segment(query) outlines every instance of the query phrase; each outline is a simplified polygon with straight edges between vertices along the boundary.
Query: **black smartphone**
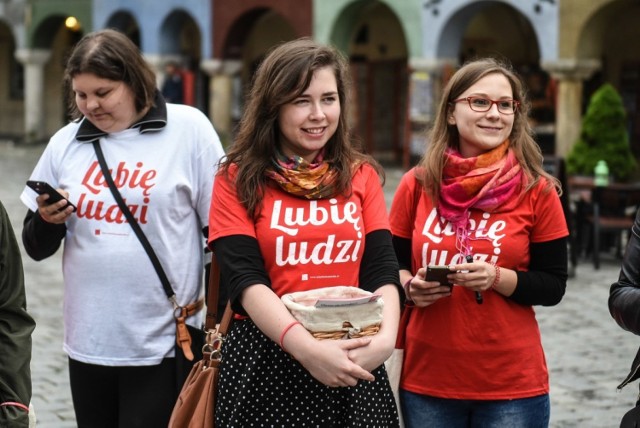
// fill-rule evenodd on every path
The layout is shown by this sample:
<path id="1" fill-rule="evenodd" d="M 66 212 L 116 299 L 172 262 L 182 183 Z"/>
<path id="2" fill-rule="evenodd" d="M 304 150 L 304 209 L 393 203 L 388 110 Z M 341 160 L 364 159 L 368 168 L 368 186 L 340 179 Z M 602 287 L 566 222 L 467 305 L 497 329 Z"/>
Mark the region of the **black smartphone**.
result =
<path id="1" fill-rule="evenodd" d="M 452 286 L 447 277 L 448 274 L 453 273 L 453 271 L 449 270 L 449 267 L 445 265 L 428 265 L 427 267 L 425 281 L 438 281 L 441 285 Z"/>
<path id="2" fill-rule="evenodd" d="M 55 203 L 61 200 L 66 200 L 67 204 L 64 208 L 71 206 L 74 212 L 76 211 L 76 206 L 73 204 L 49 184 L 43 181 L 36 181 L 30 180 L 26 182 L 27 185 L 40 195 L 45 194 L 49 195 L 47 202 L 50 204 Z"/>

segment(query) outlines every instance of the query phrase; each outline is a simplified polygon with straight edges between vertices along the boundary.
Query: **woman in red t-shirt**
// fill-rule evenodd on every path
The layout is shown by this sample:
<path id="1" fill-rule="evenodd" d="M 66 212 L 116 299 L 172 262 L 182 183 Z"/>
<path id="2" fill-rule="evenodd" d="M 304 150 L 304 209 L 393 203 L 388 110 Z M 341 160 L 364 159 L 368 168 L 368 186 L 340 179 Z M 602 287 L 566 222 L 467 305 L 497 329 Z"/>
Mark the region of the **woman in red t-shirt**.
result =
<path id="1" fill-rule="evenodd" d="M 381 184 L 381 169 L 375 161 L 353 149 L 346 121 L 348 67 L 337 51 L 303 38 L 276 47 L 259 66 L 235 141 L 215 180 L 211 204 L 209 242 L 221 266 L 221 283 L 227 287 L 234 310 L 238 315 L 222 348 L 222 365 L 216 411 L 216 426 L 292 426 L 398 427 L 398 412 L 383 364 L 394 349 L 402 293 Z M 318 340 L 295 320 L 280 298 L 283 294 L 342 285 L 354 286 L 383 295 L 382 323 L 377 334 L 364 338 L 341 340 Z"/>
<path id="2" fill-rule="evenodd" d="M 542 170 L 542 154 L 532 137 L 527 118 L 529 108 L 521 81 L 508 65 L 492 59 L 483 59 L 467 63 L 454 74 L 445 88 L 425 154 L 418 166 L 405 174 L 396 192 L 390 214 L 391 227 L 406 297 L 413 304 L 406 332 L 405 356 L 400 393 L 402 412 L 407 427 L 547 427 L 549 420 L 548 374 L 533 305 L 556 305 L 565 292 L 567 273 L 567 229 L 558 193 L 559 183 Z M 426 276 L 427 267 L 432 265 L 448 266 L 447 278 L 441 283 Z"/>

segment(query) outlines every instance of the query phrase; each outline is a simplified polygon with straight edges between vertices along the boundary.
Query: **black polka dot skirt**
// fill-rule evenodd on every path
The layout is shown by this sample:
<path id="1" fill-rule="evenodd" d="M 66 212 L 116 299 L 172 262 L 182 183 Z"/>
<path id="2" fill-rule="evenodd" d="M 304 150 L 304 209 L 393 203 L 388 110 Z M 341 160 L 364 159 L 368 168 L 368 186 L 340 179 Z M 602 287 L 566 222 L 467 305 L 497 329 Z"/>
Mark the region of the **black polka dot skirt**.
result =
<path id="1" fill-rule="evenodd" d="M 222 348 L 223 356 L 216 407 L 215 426 L 227 428 L 266 427 L 313 427 L 328 428 L 332 427 L 395 428 L 399 426 L 397 410 L 384 365 L 372 372 L 376 379 L 372 382 L 360 381 L 356 386 L 332 388 L 324 385 L 311 376 L 306 369 L 261 332 L 250 319 L 235 321 Z"/>

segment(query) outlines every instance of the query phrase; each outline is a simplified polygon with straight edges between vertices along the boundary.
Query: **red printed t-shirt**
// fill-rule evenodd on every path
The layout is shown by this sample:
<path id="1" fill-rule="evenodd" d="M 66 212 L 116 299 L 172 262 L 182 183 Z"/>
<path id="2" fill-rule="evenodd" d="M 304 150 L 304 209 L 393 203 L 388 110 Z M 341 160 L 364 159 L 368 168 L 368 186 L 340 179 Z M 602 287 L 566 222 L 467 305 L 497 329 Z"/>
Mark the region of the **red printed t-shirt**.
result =
<path id="1" fill-rule="evenodd" d="M 446 297 L 425 308 L 413 308 L 407 331 L 402 386 L 406 390 L 421 394 L 445 398 L 493 400 L 531 397 L 549 392 L 547 367 L 533 307 L 518 304 L 492 290 L 483 291 L 484 301 L 482 305 L 476 303 L 474 292 L 454 285 L 451 297 Z M 475 259 L 490 261 L 508 269 L 527 271 L 530 259 L 529 244 L 553 240 L 567 236 L 568 232 L 559 197 L 553 188 L 545 192 L 546 180 L 541 179 L 539 184 L 525 194 L 516 208 L 505 213 L 489 213 L 477 210 L 470 211 L 470 245 Z M 432 264 L 448 265 L 462 262 L 455 244 L 455 233 L 451 225 L 439 216 L 430 198 L 422 190 L 412 224 L 414 190 L 417 183 L 412 169 L 400 181 L 389 216 L 393 235 L 412 240 L 412 265 L 415 273 L 417 267 Z"/>
<path id="2" fill-rule="evenodd" d="M 238 201 L 235 186 L 222 176 L 216 177 L 209 220 L 210 230 L 209 241 L 232 235 L 247 235 L 257 239 L 274 292 L 279 296 L 287 293 L 340 285 L 358 286 L 359 270 L 366 234 L 372 231 L 389 228 L 385 202 L 379 178 L 374 169 L 368 164 L 363 164 L 354 175 L 350 195 L 318 200 L 309 200 L 288 194 L 275 185 L 267 185 L 261 207 L 255 221 L 248 216 L 246 210 Z M 236 169 L 231 167 L 231 176 L 235 175 Z"/>

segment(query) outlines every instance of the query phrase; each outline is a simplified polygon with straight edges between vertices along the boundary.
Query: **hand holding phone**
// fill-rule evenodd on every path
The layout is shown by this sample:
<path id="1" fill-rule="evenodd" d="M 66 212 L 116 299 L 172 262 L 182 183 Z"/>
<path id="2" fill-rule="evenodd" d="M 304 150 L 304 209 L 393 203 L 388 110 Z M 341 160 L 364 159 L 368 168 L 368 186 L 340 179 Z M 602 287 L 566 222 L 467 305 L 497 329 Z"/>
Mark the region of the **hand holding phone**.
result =
<path id="1" fill-rule="evenodd" d="M 428 265 L 426 269 L 426 273 L 425 280 L 430 282 L 436 281 L 445 286 L 452 286 L 447 277 L 448 274 L 453 273 L 447 265 Z"/>
<path id="2" fill-rule="evenodd" d="M 47 204 L 51 204 L 64 200 L 68 203 L 62 208 L 65 209 L 70 205 L 75 213 L 77 207 L 73 204 L 48 183 L 43 181 L 36 181 L 30 180 L 26 182 L 27 185 L 40 195 L 46 194 L 50 197 L 47 200 Z"/>

